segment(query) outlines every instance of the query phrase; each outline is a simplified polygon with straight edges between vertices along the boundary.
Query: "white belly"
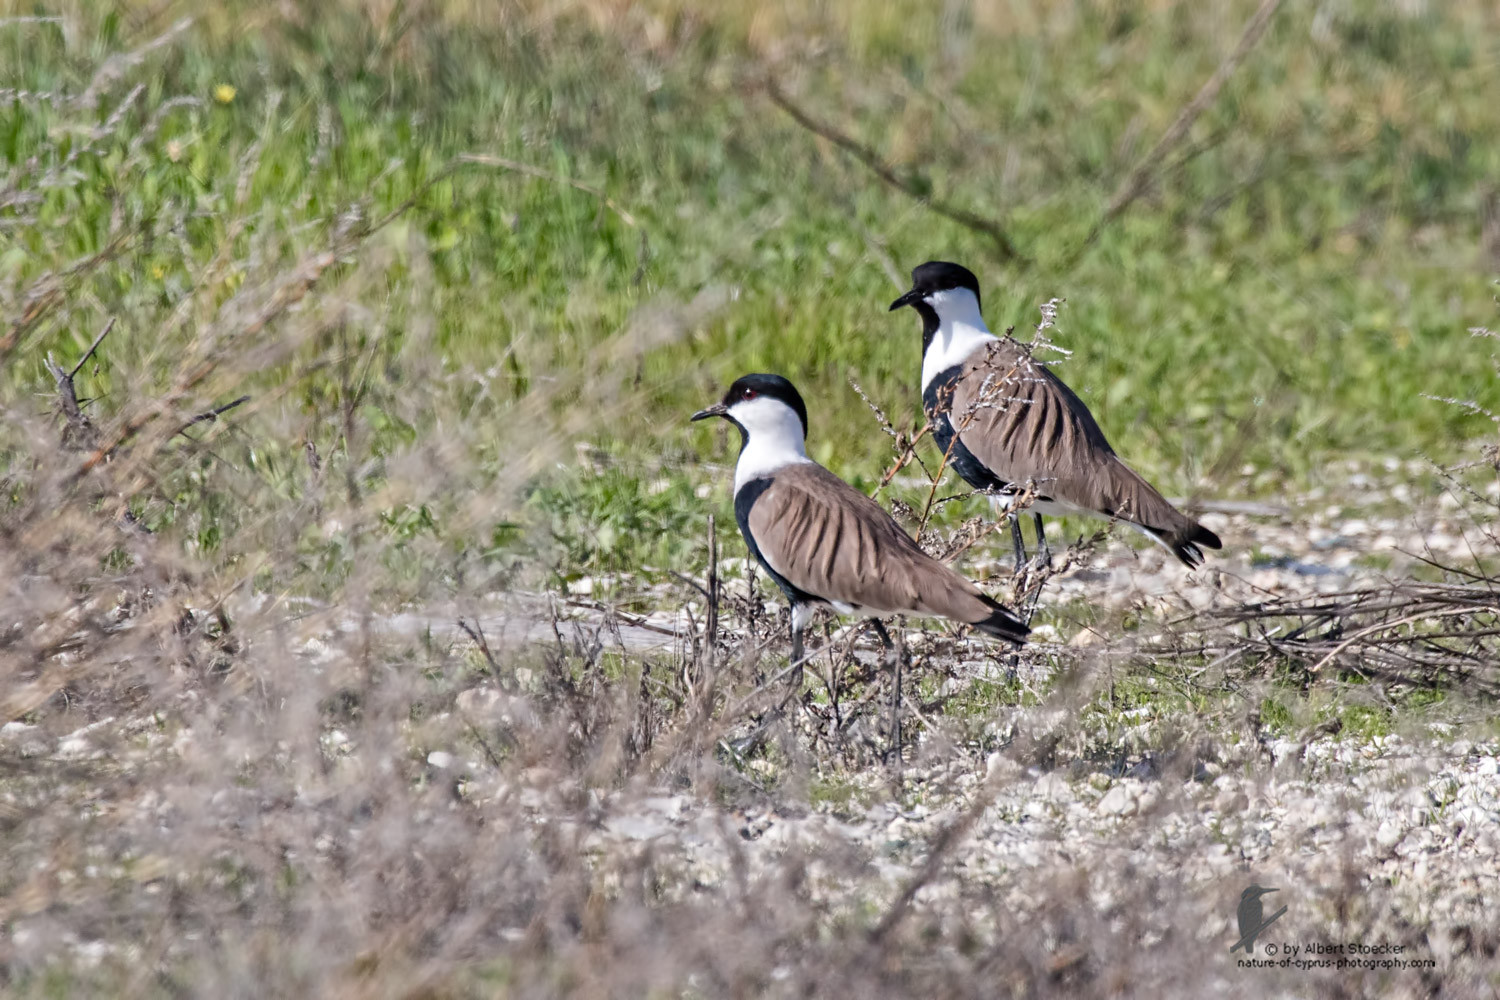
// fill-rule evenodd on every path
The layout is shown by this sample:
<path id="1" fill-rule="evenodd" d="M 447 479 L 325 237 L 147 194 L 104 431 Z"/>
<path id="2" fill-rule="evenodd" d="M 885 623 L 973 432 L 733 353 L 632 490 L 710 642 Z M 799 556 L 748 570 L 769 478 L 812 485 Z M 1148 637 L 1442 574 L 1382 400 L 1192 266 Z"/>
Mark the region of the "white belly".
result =
<path id="1" fill-rule="evenodd" d="M 1025 510 L 1045 516 L 1059 517 L 1070 516 L 1082 516 L 1100 517 L 1097 512 L 1065 502 L 1067 501 L 1035 499 Z M 991 496 L 991 505 L 997 516 L 1006 511 L 1014 500 L 1015 493 L 1000 493 Z"/>

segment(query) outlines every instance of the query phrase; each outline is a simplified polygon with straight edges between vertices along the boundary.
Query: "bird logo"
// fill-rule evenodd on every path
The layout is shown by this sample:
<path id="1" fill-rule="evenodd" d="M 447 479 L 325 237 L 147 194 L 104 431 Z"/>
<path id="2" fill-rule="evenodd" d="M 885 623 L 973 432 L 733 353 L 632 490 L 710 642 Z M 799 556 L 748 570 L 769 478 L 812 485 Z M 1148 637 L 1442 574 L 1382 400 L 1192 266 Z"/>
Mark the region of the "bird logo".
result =
<path id="1" fill-rule="evenodd" d="M 1242 948 L 1247 955 L 1252 953 L 1256 938 L 1285 913 L 1287 908 L 1283 906 L 1268 918 L 1263 918 L 1264 911 L 1261 896 L 1279 890 L 1252 884 L 1242 892 L 1237 910 L 1237 917 L 1240 939 L 1229 949 L 1231 953 Z"/>

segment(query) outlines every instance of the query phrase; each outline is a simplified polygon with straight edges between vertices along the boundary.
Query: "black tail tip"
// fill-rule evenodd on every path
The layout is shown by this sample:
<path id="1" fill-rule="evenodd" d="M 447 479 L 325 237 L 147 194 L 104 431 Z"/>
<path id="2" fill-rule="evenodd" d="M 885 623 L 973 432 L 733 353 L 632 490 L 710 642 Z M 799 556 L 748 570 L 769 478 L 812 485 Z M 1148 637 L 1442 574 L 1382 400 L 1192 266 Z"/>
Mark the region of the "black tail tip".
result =
<path id="1" fill-rule="evenodd" d="M 1215 533 L 1204 527 L 1201 524 L 1196 526 L 1196 531 L 1191 540 L 1196 543 L 1211 549 L 1218 550 L 1223 548 L 1222 543 L 1219 537 Z"/>
<path id="2" fill-rule="evenodd" d="M 1200 545 L 1217 551 L 1222 548 L 1222 542 L 1216 534 L 1201 525 L 1195 525 L 1192 530 L 1170 543 L 1173 552 L 1189 569 L 1197 569 L 1203 562 L 1205 558 Z"/>
<path id="3" fill-rule="evenodd" d="M 975 628 L 988 635 L 1008 641 L 1017 645 L 1023 644 L 1031 631 L 1027 625 L 1004 608 L 997 606 L 996 610 L 987 618 L 973 624 Z"/>

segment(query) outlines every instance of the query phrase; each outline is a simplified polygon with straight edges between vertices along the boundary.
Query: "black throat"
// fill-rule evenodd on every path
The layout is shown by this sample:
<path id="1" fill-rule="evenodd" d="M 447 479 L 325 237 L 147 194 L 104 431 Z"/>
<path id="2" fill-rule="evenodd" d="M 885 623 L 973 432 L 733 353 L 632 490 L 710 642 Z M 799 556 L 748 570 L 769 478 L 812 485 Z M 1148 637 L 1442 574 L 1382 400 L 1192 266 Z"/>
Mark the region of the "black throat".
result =
<path id="1" fill-rule="evenodd" d="M 924 301 L 918 300 L 911 305 L 920 316 L 923 324 L 922 337 L 922 350 L 924 357 L 940 326 L 938 315 L 931 305 Z"/>
<path id="2" fill-rule="evenodd" d="M 741 437 L 741 445 L 738 453 L 742 454 L 745 449 L 748 445 L 748 432 L 742 424 L 731 416 L 725 414 L 724 419 L 728 421 L 739 433 Z"/>

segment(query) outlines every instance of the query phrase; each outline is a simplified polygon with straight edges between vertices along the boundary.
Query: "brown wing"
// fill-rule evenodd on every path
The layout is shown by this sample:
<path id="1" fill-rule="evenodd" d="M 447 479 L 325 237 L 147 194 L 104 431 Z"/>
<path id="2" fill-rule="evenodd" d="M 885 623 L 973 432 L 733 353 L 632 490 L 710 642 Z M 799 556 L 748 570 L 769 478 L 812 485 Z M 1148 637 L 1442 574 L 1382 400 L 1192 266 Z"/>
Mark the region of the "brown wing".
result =
<path id="1" fill-rule="evenodd" d="M 998 477 L 1017 485 L 1034 480 L 1040 496 L 1141 526 L 1171 547 L 1190 566 L 1202 560 L 1196 544 L 1220 548 L 1219 538 L 1176 509 L 1138 474 L 1119 459 L 1083 401 L 1045 366 L 1035 361 L 1023 346 L 1008 337 L 975 351 L 954 387 L 950 419 L 965 447 Z"/>
<path id="2" fill-rule="evenodd" d="M 877 503 L 820 466 L 809 462 L 782 468 L 751 508 L 747 521 L 762 556 L 773 569 L 795 587 L 825 601 L 839 602 L 874 612 L 940 616 L 976 625 L 988 632 L 1018 641 L 1028 629 L 965 578 L 928 555 Z"/>

